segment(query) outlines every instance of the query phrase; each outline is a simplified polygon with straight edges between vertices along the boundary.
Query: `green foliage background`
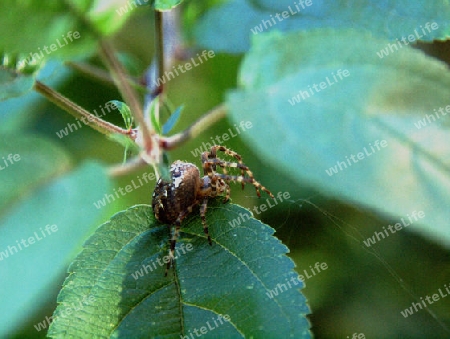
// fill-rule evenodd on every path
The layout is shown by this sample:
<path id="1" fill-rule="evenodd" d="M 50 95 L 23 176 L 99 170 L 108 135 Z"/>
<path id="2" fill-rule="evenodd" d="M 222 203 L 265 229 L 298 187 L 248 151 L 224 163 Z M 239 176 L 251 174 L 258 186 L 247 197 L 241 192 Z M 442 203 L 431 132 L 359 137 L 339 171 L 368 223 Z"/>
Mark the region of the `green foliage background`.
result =
<path id="1" fill-rule="evenodd" d="M 450 266 L 448 216 L 448 125 L 443 119 L 442 126 L 430 126 L 432 130 L 424 130 L 421 143 L 416 138 L 407 140 L 402 151 L 363 165 L 377 170 L 358 178 L 352 175 L 353 167 L 343 171 L 333 187 L 326 186 L 314 174 L 314 155 L 323 162 L 323 170 L 350 153 L 340 145 L 341 157 L 329 144 L 341 134 L 344 145 L 356 141 L 357 150 L 373 139 L 357 138 L 371 129 L 374 115 L 395 131 L 395 135 L 408 135 L 403 127 L 412 124 L 434 108 L 447 104 L 448 69 L 434 60 L 420 56 L 410 49 L 388 57 L 392 64 L 386 74 L 374 52 L 396 37 L 430 20 L 440 20 L 442 29 L 430 38 L 443 39 L 448 35 L 448 11 L 438 9 L 440 2 L 433 1 L 424 6 L 418 2 L 385 1 L 377 10 L 366 10 L 371 2 L 338 1 L 330 5 L 320 2 L 303 18 L 286 27 L 280 23 L 281 33 L 268 32 L 273 40 L 260 40 L 245 58 L 237 52 L 248 52 L 250 45 L 249 29 L 273 12 L 287 7 L 290 2 L 250 1 L 231 1 L 205 16 L 206 6 L 190 2 L 186 3 L 186 34 L 192 42 L 217 51 L 216 57 L 169 82 L 167 92 L 172 103 L 186 107 L 174 131 L 181 131 L 210 108 L 226 100 L 233 106 L 231 116 L 169 155 L 172 160 L 181 159 L 200 165 L 200 160 L 190 152 L 243 120 L 252 121 L 257 127 L 248 134 L 231 139 L 227 146 L 239 152 L 261 182 L 274 191 L 289 191 L 291 199 L 257 216 L 277 230 L 276 235 L 289 247 L 299 273 L 318 262 L 327 262 L 328 269 L 306 281 L 305 293 L 311 308 L 312 331 L 317 338 L 346 338 L 356 332 L 372 338 L 445 338 L 449 335 L 428 313 L 421 311 L 406 319 L 399 314 L 414 301 L 401 282 L 393 277 L 383 262 L 387 262 L 417 297 L 424 297 L 449 284 Z M 9 195 L 9 182 L 1 182 L 2 224 L 45 225 L 45 221 L 14 208 L 16 201 L 33 203 L 53 194 L 56 201 L 63 196 L 55 191 L 40 193 L 29 199 L 31 192 L 50 181 L 70 180 L 71 170 L 99 172 L 95 164 L 83 165 L 84 161 L 94 159 L 111 165 L 122 161 L 123 149 L 86 126 L 60 140 L 55 134 L 74 119 L 32 92 L 23 97 L 0 103 L 1 156 L 21 144 L 28 150 L 27 142 L 37 135 L 44 136 L 64 151 L 63 157 L 44 161 L 52 167 L 42 169 L 36 164 L 17 163 L 14 168 L 24 173 L 20 183 L 26 183 L 31 175 L 37 182 L 19 186 L 19 195 Z M 33 307 L 15 302 L 20 299 L 20 292 L 11 301 L 21 325 L 15 338 L 44 337 L 45 333 L 36 331 L 33 326 L 54 312 L 57 294 L 64 279 L 66 268 L 80 250 L 82 241 L 73 243 L 68 239 L 56 239 L 68 253 L 57 261 L 53 253 L 19 253 L 27 256 L 39 255 L 38 263 L 49 268 L 52 287 L 36 291 Z M 294 106 L 296 118 L 279 122 L 282 131 L 291 131 L 289 140 L 280 139 L 274 124 L 267 124 L 268 117 L 282 118 L 290 105 L 276 106 L 302 88 L 338 68 L 355 64 L 362 65 L 373 75 L 372 82 L 358 81 L 335 92 L 323 93 L 325 106 L 322 112 L 312 105 Z M 42 79 L 85 108 L 93 110 L 110 100 L 121 100 L 116 90 L 73 72 L 56 62 L 47 65 Z M 136 68 L 141 71 L 151 62 L 153 29 L 148 9 L 138 9 L 123 28 L 114 33 L 114 41 L 119 50 L 134 55 Z M 85 239 L 114 213 L 136 204 L 150 203 L 153 184 L 131 192 L 101 211 L 75 211 L 76 216 L 86 214 L 80 221 L 69 214 L 70 206 L 63 210 L 64 220 L 74 220 L 74 230 L 85 224 Z M 375 244 L 376 254 L 367 251 L 361 241 L 414 210 L 410 208 L 417 197 L 429 202 L 427 209 L 418 203 L 416 208 L 425 210 L 430 219 L 420 227 L 403 230 Z M 251 209 L 261 203 L 249 187 L 243 193 L 237 184 L 232 190 L 233 202 Z M 442 323 L 450 324 L 450 300 L 444 298 L 430 307 Z M 436 42 L 417 46 L 447 62 L 449 53 L 448 44 Z M 360 47 L 360 58 L 355 62 L 332 64 L 341 54 L 330 54 L 330 47 L 333 52 L 346 50 L 350 59 Z M 421 166 L 423 154 L 431 154 L 443 169 L 437 173 Z M 338 119 L 345 106 L 350 104 L 355 111 L 348 130 L 341 129 L 345 122 Z M 37 161 L 45 159 L 52 146 L 33 141 Z M 111 191 L 110 183 L 96 181 L 94 176 L 93 197 Z M 47 43 L 46 39 L 33 42 L 35 34 L 32 29 L 23 45 L 32 50 Z M 395 72 L 403 66 L 403 60 L 419 59 L 403 78 Z M 296 35 L 295 31 L 311 28 L 332 27 L 328 34 L 305 32 Z M 393 26 L 382 35 L 383 12 L 395 13 L 388 22 Z M 122 178 L 113 183 L 115 188 L 123 187 L 143 171 Z M 280 48 L 271 48 L 278 40 L 282 46 L 295 46 L 296 52 L 289 56 Z M 17 25 L 2 14 L 1 28 L 6 31 Z M 274 64 L 292 66 L 288 77 L 280 70 L 269 68 Z M 3 47 L 7 49 L 17 45 L 11 32 Z M 13 13 L 14 5 L 5 1 L 1 13 Z M 406 148 L 411 153 L 398 169 L 399 157 Z M 395 17 L 407 18 L 414 8 L 416 15 L 394 26 Z M 359 22 L 367 23 L 363 33 L 351 29 Z M 409 87 L 411 73 L 418 78 L 418 87 Z M 412 173 L 410 186 L 401 186 L 402 179 Z M 122 124 L 121 116 L 105 117 L 116 124 Z M 48 214 L 60 214 L 61 207 L 55 205 Z M 56 25 L 50 29 L 55 37 L 61 34 Z M 75 200 L 86 198 L 89 192 L 83 191 Z M 239 67 L 244 59 L 247 67 L 240 72 Z M 64 21 L 65 16 L 56 11 L 54 15 Z M 42 285 L 48 280 L 42 270 Z M 305 55 L 314 48 L 310 61 Z M 390 86 L 376 81 L 385 78 Z M 352 183 L 365 182 L 356 189 Z M 39 282 L 33 282 L 29 289 L 39 286 Z M 268 98 L 268 90 L 276 95 Z M 252 83 L 252 76 L 261 76 Z M 34 172 L 47 174 L 35 177 Z M 299 125 L 307 127 L 300 133 Z M 372 100 L 367 105 L 368 92 Z M 276 83 L 274 88 L 264 86 Z"/>

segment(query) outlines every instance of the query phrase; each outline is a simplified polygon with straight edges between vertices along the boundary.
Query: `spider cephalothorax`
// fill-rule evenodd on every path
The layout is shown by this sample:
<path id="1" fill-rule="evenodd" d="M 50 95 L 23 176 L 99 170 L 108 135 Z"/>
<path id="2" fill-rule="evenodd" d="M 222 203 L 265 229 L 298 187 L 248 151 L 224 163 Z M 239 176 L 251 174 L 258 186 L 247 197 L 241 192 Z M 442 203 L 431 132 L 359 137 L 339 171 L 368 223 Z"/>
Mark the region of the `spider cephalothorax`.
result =
<path id="1" fill-rule="evenodd" d="M 223 146 L 212 146 L 209 152 L 204 152 L 201 157 L 204 177 L 200 177 L 200 173 L 197 167 L 193 164 L 180 161 L 175 161 L 170 168 L 170 182 L 159 178 L 152 196 L 152 207 L 156 218 L 161 222 L 170 225 L 175 225 L 175 229 L 172 235 L 170 243 L 170 257 L 172 262 L 173 260 L 175 247 L 179 232 L 182 220 L 190 213 L 195 206 L 201 204 L 200 209 L 200 213 L 204 230 L 210 245 L 212 244 L 205 218 L 208 199 L 225 194 L 224 202 L 229 200 L 230 192 L 230 188 L 228 184 L 231 181 L 241 182 L 243 188 L 246 183 L 251 183 L 255 188 L 259 198 L 261 189 L 272 197 L 272 193 L 254 179 L 252 172 L 242 162 L 241 156 Z M 216 155 L 217 151 L 221 151 L 237 160 L 237 162 L 230 162 L 219 159 Z M 236 168 L 240 170 L 241 175 L 228 175 L 226 168 Z M 216 173 L 216 168 L 221 166 L 223 173 Z M 169 261 L 167 268 L 172 264 Z"/>

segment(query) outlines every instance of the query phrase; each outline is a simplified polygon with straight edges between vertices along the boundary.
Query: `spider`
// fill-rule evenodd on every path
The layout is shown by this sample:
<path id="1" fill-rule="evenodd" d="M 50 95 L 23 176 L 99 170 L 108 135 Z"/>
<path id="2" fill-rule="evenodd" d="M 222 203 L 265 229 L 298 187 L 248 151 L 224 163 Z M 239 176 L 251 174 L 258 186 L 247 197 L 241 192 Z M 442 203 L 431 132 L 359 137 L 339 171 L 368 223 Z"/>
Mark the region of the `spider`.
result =
<path id="1" fill-rule="evenodd" d="M 200 173 L 198 168 L 194 164 L 181 161 L 175 161 L 170 168 L 170 174 L 171 180 L 167 181 L 160 178 L 155 187 L 152 197 L 152 206 L 156 219 L 163 223 L 168 224 L 170 230 L 174 224 L 175 228 L 172 234 L 170 242 L 169 259 L 166 269 L 166 275 L 174 260 L 174 252 L 180 229 L 182 220 L 191 213 L 195 206 L 201 204 L 200 209 L 200 214 L 204 231 L 210 245 L 212 244 L 206 221 L 206 214 L 208 199 L 225 194 L 224 203 L 228 201 L 230 197 L 230 188 L 228 184 L 231 181 L 241 182 L 243 190 L 245 183 L 251 183 L 255 188 L 259 198 L 261 195 L 260 190 L 266 192 L 270 197 L 274 197 L 271 192 L 254 179 L 253 174 L 246 165 L 243 164 L 241 156 L 235 152 L 223 146 L 216 145 L 211 147 L 210 151 L 203 152 L 201 158 L 204 177 L 200 177 Z M 217 151 L 221 151 L 237 160 L 237 162 L 230 162 L 217 158 Z M 240 169 L 241 175 L 228 175 L 226 168 L 235 168 Z M 217 166 L 222 168 L 223 173 L 216 173 Z"/>

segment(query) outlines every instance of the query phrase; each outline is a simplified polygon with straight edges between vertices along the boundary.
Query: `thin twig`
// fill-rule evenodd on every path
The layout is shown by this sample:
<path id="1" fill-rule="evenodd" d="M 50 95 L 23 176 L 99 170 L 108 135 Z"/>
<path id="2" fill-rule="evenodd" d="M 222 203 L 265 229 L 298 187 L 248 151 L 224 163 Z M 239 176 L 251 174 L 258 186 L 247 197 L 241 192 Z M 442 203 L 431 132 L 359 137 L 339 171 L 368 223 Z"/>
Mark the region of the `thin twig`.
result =
<path id="1" fill-rule="evenodd" d="M 127 163 L 118 165 L 112 166 L 108 169 L 108 174 L 113 177 L 117 177 L 128 174 L 129 173 L 144 167 L 148 166 L 148 165 L 142 158 L 138 156 L 128 161 Z"/>
<path id="2" fill-rule="evenodd" d="M 103 59 L 106 63 L 112 74 L 113 79 L 116 85 L 123 97 L 125 101 L 130 107 L 132 113 L 142 132 L 144 147 L 147 153 L 152 150 L 152 139 L 149 128 L 145 121 L 140 103 L 135 92 L 130 85 L 127 80 L 129 78 L 126 71 L 115 56 L 113 49 L 109 42 L 104 40 L 100 42 L 100 53 Z"/>
<path id="3" fill-rule="evenodd" d="M 131 137 L 130 131 L 126 129 L 123 129 L 100 118 L 92 114 L 66 97 L 39 81 L 36 81 L 34 85 L 34 89 L 39 93 L 58 106 L 75 117 L 75 118 L 82 119 L 85 124 L 102 133 L 108 135 L 114 133 L 119 133 Z"/>
<path id="4" fill-rule="evenodd" d="M 164 50 L 164 40 L 163 13 L 155 10 L 155 45 L 157 56 L 156 55 L 157 63 L 157 68 L 155 72 L 155 79 L 159 79 L 163 74 L 165 69 Z M 158 81 L 158 86 L 155 90 L 155 95 L 159 95 L 163 93 L 164 89 L 164 85 L 162 81 Z"/>
<path id="5" fill-rule="evenodd" d="M 212 125 L 218 121 L 226 116 L 227 110 L 225 104 L 220 104 L 222 105 L 217 106 L 207 113 L 200 118 L 195 122 L 188 128 L 182 132 L 177 134 L 170 137 L 161 137 L 160 142 L 160 147 L 166 150 L 170 150 L 175 148 L 179 146 L 183 143 L 192 138 L 194 138 L 202 132 L 208 129 Z"/>
<path id="6" fill-rule="evenodd" d="M 69 67 L 79 72 L 83 75 L 85 75 L 93 78 L 100 81 L 114 86 L 115 85 L 113 80 L 110 74 L 105 70 L 95 66 L 88 64 L 80 62 L 78 62 L 66 61 L 65 64 Z"/>
<path id="7" fill-rule="evenodd" d="M 81 73 L 81 74 L 110 85 L 115 86 L 114 80 L 113 79 L 109 72 L 96 66 L 95 66 L 81 62 L 66 61 L 65 64 L 69 67 Z M 139 79 L 135 77 L 130 77 L 128 80 L 131 85 L 137 90 L 143 93 L 151 93 L 145 86 L 139 84 Z"/>

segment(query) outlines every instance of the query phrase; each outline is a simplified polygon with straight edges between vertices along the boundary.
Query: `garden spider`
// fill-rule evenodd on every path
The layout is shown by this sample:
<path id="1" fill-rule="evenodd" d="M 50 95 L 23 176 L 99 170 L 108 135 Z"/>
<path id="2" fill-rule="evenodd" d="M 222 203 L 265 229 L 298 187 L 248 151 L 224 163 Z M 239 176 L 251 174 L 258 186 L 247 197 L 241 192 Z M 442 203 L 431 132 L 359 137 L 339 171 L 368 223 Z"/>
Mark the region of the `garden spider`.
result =
<path id="1" fill-rule="evenodd" d="M 235 152 L 223 146 L 216 145 L 211 147 L 210 151 L 203 152 L 201 158 L 204 177 L 200 178 L 199 170 L 194 164 L 181 161 L 176 161 L 171 165 L 170 170 L 171 181 L 166 181 L 161 178 L 158 181 L 152 196 L 152 206 L 156 219 L 171 226 L 175 224 L 175 229 L 171 237 L 169 254 L 170 260 L 167 264 L 166 275 L 168 270 L 173 263 L 175 246 L 178 238 L 182 220 L 191 213 L 194 207 L 201 203 L 200 211 L 204 232 L 206 234 L 209 244 L 212 245 L 205 216 L 207 208 L 208 199 L 225 194 L 224 203 L 228 201 L 230 196 L 230 188 L 228 184 L 231 181 L 241 182 L 243 189 L 246 182 L 249 183 L 255 187 L 258 197 L 261 197 L 260 190 L 264 191 L 273 198 L 273 194 L 267 189 L 254 179 L 253 174 L 246 165 L 242 163 L 241 156 Z M 228 155 L 237 159 L 237 162 L 228 162 L 216 157 L 217 151 L 221 151 Z M 241 175 L 228 175 L 226 168 L 236 168 L 240 169 Z M 217 165 L 222 168 L 224 174 L 216 172 Z"/>

